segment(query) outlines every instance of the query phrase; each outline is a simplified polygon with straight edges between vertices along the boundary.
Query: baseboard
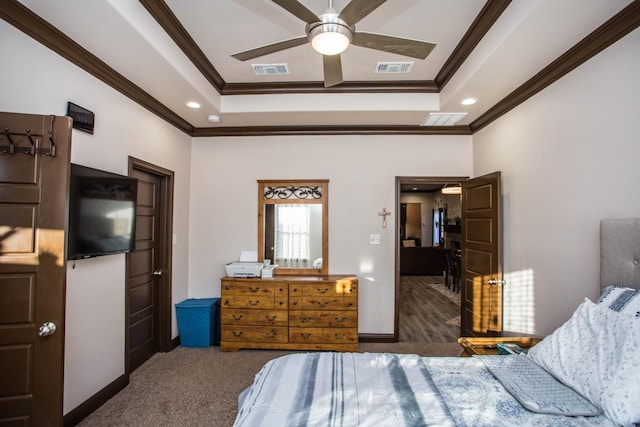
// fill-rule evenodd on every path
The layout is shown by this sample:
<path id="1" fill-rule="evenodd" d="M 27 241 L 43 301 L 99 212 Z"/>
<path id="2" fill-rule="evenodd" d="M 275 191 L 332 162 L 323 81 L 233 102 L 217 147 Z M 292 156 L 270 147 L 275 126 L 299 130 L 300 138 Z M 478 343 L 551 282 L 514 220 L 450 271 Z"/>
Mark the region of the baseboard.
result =
<path id="1" fill-rule="evenodd" d="M 75 426 L 123 389 L 129 384 L 129 377 L 125 374 L 124 374 L 118 378 L 71 411 L 63 416 L 63 427 L 70 427 Z"/>
<path id="2" fill-rule="evenodd" d="M 358 334 L 358 342 L 384 343 L 394 343 L 398 342 L 398 338 L 393 334 Z"/>
<path id="3" fill-rule="evenodd" d="M 178 334 L 176 337 L 172 339 L 171 344 L 172 347 L 171 348 L 167 350 L 167 352 L 171 351 L 180 346 L 181 340 L 180 342 L 180 337 Z"/>

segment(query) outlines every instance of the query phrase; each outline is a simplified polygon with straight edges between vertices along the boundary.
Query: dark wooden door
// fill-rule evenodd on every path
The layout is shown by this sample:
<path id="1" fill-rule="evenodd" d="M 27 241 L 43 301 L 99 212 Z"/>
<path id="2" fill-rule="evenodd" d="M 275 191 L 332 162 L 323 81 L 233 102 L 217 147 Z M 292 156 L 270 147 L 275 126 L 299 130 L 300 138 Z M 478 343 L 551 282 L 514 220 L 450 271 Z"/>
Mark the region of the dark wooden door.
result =
<path id="1" fill-rule="evenodd" d="M 58 426 L 62 424 L 65 282 L 65 238 L 70 156 L 71 118 L 63 117 L 0 113 L 0 232 L 0 425 L 23 426 Z"/>
<path id="2" fill-rule="evenodd" d="M 132 372 L 157 352 L 167 350 L 170 346 L 171 320 L 171 219 L 172 199 L 171 195 L 172 179 L 171 173 L 159 172 L 153 167 L 141 161 L 131 160 L 130 165 L 130 176 L 138 179 L 138 193 L 136 223 L 136 246 L 134 251 L 127 256 L 127 362 L 128 372 Z"/>
<path id="3" fill-rule="evenodd" d="M 461 330 L 462 336 L 500 336 L 502 331 L 502 285 L 504 284 L 502 274 L 502 240 L 500 172 L 490 174 L 462 182 L 462 243 Z"/>

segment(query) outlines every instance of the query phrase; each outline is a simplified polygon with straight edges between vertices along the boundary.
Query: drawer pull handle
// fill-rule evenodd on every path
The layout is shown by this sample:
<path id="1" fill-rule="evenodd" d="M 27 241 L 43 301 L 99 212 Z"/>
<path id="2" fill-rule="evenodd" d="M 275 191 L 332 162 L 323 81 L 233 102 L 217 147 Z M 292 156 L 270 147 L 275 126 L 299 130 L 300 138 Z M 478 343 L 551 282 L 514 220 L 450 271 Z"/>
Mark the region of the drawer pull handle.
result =
<path id="1" fill-rule="evenodd" d="M 283 306 L 281 305 L 284 305 L 284 303 L 285 302 L 281 301 L 280 300 L 279 305 Z"/>
<path id="2" fill-rule="evenodd" d="M 253 306 L 257 306 L 260 303 L 259 300 L 253 301 L 254 300 L 249 300 L 248 303 Z"/>
<path id="3" fill-rule="evenodd" d="M 235 312 L 232 316 L 234 320 L 239 320 L 243 318 L 243 315 L 242 314 L 238 315 L 236 315 Z"/>
<path id="4" fill-rule="evenodd" d="M 328 304 L 328 302 L 317 302 L 318 306 L 322 308 L 326 307 Z"/>
<path id="5" fill-rule="evenodd" d="M 299 318 L 301 322 L 305 323 L 310 321 L 311 319 L 310 317 L 300 316 L 300 318 Z"/>
<path id="6" fill-rule="evenodd" d="M 318 287 L 317 291 L 322 294 L 326 293 L 328 292 L 330 288 L 325 288 L 324 290 L 319 288 Z"/>
<path id="7" fill-rule="evenodd" d="M 283 292 L 285 290 L 283 288 L 279 288 L 280 292 Z"/>
<path id="8" fill-rule="evenodd" d="M 224 302 L 224 305 L 229 305 L 229 301 L 227 298 Z"/>
<path id="9" fill-rule="evenodd" d="M 233 331 L 233 335 L 236 337 L 241 337 L 243 335 L 243 331 L 237 332 L 238 331 Z"/>
<path id="10" fill-rule="evenodd" d="M 312 335 L 309 333 L 301 333 L 300 335 L 302 338 L 306 340 L 307 339 Z"/>
<path id="11" fill-rule="evenodd" d="M 335 338 L 341 340 L 345 338 L 345 334 L 334 334 Z"/>
<path id="12" fill-rule="evenodd" d="M 267 338 L 275 338 L 276 334 L 277 336 L 276 332 L 268 332 L 263 335 Z"/>
<path id="13" fill-rule="evenodd" d="M 229 290 L 230 288 L 229 284 L 228 286 L 227 284 L 225 287 L 225 290 Z"/>
<path id="14" fill-rule="evenodd" d="M 349 302 L 348 305 L 348 306 L 352 307 L 350 306 L 353 306 L 353 302 Z"/>
<path id="15" fill-rule="evenodd" d="M 292 288 L 293 293 L 294 292 L 297 292 L 298 290 L 298 288 L 294 288 L 296 287 Z"/>
<path id="16" fill-rule="evenodd" d="M 299 302 L 293 302 L 293 304 L 295 307 L 298 303 Z"/>
<path id="17" fill-rule="evenodd" d="M 340 317 L 334 317 L 335 321 L 339 323 L 343 323 L 346 319 L 346 317 L 338 318 Z"/>
<path id="18" fill-rule="evenodd" d="M 270 316 L 266 315 L 265 317 L 267 321 L 272 322 L 274 322 L 275 321 L 277 317 L 276 315 Z"/>
<path id="19" fill-rule="evenodd" d="M 253 293 L 257 292 L 260 288 L 259 287 L 253 288 L 254 287 L 249 287 L 249 291 Z"/>

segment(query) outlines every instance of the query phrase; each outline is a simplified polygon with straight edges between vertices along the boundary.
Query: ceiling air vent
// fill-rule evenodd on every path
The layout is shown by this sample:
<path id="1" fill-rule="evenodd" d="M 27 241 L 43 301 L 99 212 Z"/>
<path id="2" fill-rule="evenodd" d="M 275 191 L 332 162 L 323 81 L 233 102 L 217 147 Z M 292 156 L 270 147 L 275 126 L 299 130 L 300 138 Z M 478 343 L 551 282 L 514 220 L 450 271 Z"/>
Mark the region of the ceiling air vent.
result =
<path id="1" fill-rule="evenodd" d="M 289 74 L 289 70 L 287 64 L 252 64 L 252 66 L 256 75 L 280 75 Z"/>
<path id="2" fill-rule="evenodd" d="M 453 126 L 468 114 L 464 112 L 462 113 L 429 113 L 429 115 L 421 124 L 421 126 Z"/>
<path id="3" fill-rule="evenodd" d="M 375 73 L 410 73 L 411 69 L 414 62 L 378 62 L 377 64 Z"/>

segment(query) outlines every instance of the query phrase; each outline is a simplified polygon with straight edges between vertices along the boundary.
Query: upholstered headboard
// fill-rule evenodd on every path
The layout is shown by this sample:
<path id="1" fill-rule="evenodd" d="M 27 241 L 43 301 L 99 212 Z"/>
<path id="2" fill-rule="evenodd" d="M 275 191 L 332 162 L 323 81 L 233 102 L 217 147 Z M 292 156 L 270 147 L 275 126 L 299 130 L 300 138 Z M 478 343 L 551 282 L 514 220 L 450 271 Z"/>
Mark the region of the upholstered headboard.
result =
<path id="1" fill-rule="evenodd" d="M 640 289 L 640 218 L 631 218 L 627 219 L 602 219 L 600 226 L 600 238 L 601 264 L 600 268 L 601 288 L 611 285 L 618 285 L 632 288 Z"/>

